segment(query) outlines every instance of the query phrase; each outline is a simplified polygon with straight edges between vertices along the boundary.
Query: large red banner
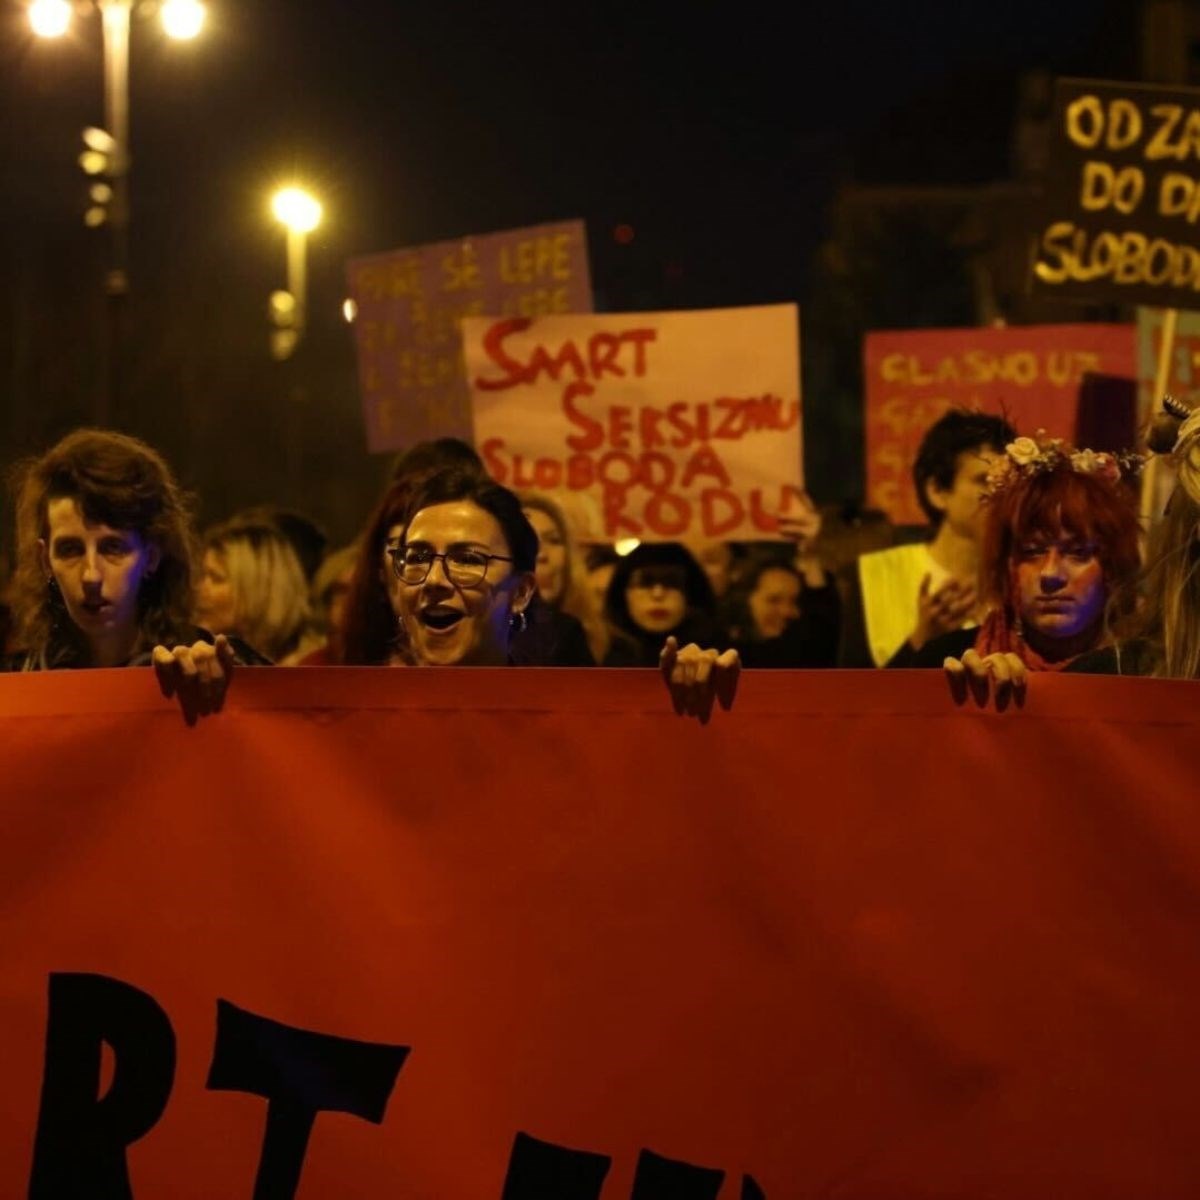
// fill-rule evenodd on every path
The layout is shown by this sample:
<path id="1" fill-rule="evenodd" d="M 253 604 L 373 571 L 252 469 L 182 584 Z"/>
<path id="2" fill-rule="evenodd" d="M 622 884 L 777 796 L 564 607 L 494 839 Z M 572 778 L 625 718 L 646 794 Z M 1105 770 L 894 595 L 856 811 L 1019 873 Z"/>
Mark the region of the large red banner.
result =
<path id="1" fill-rule="evenodd" d="M 224 712 L 188 729 L 145 671 L 88 672 L 0 678 L 0 740 L 5 750 L 0 835 L 0 1196 L 552 1198 L 753 1197 L 1193 1197 L 1200 1183 L 1196 1079 L 1200 1070 L 1200 819 L 1194 782 L 1198 724 L 1195 686 L 1135 679 L 1035 678 L 1023 712 L 955 711 L 938 674 L 751 673 L 733 710 L 703 728 L 674 716 L 654 672 L 346 670 L 243 671 Z"/>

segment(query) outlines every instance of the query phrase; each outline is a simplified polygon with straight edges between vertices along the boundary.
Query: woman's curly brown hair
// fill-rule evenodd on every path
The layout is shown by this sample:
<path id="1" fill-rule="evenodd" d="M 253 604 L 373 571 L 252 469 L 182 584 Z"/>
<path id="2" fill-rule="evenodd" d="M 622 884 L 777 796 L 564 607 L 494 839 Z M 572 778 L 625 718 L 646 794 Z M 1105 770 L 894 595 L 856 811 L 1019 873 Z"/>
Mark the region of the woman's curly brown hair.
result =
<path id="1" fill-rule="evenodd" d="M 72 637 L 61 627 L 67 615 L 55 603 L 47 584 L 39 543 L 48 539 L 48 506 L 53 499 L 75 499 L 86 521 L 134 532 L 157 547 L 161 558 L 155 572 L 144 580 L 140 596 L 142 641 L 172 643 L 191 626 L 194 547 L 189 502 L 162 456 L 137 438 L 106 430 L 80 429 L 66 436 L 42 456 L 18 465 L 15 473 L 17 544 L 17 563 L 12 594 L 17 631 L 15 642 L 24 651 L 46 650 L 55 639 Z"/>

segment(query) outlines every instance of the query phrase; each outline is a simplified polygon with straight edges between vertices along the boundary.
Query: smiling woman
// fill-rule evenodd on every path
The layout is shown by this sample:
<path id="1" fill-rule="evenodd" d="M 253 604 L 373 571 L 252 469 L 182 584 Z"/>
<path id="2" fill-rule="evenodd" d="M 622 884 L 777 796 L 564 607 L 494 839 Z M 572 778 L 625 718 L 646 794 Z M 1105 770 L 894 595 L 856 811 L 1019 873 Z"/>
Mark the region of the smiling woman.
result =
<path id="1" fill-rule="evenodd" d="M 359 576 L 378 580 L 379 593 L 356 621 L 352 606 L 342 627 L 347 662 L 424 667 L 515 666 L 522 658 L 514 643 L 529 636 L 528 615 L 537 588 L 538 538 L 516 495 L 477 470 L 450 467 L 393 487 L 380 503 L 364 534 Z M 681 645 L 667 631 L 656 637 L 653 664 L 659 666 L 677 713 L 707 721 L 717 703 L 726 708 L 732 704 L 741 665 L 736 652 Z"/>
<path id="2" fill-rule="evenodd" d="M 416 665 L 505 665 L 509 660 L 510 639 L 525 626 L 525 612 L 534 594 L 538 539 L 514 494 L 483 476 L 449 471 L 431 478 L 414 498 L 405 524 L 397 528 L 388 552 L 398 586 L 395 593 L 401 643 Z"/>

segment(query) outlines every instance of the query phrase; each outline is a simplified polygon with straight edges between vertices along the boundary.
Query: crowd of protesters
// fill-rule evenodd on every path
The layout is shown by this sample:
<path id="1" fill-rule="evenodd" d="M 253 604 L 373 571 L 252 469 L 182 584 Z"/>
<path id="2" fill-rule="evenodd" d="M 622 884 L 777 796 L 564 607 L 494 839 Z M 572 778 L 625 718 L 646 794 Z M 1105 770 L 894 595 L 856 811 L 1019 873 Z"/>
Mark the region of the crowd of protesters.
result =
<path id="1" fill-rule="evenodd" d="M 1042 435 L 1020 436 L 999 417 L 952 410 L 928 430 L 913 465 L 913 485 L 930 524 L 927 537 L 850 556 L 832 552 L 812 503 L 780 517 L 778 538 L 767 543 L 643 543 L 632 548 L 582 542 L 569 511 L 551 494 L 516 494 L 492 481 L 472 447 L 451 438 L 417 445 L 397 460 L 390 483 L 353 544 L 331 551 L 317 525 L 300 514 L 266 506 L 238 513 L 197 536 L 186 499 L 161 455 L 133 437 L 101 430 L 79 430 L 20 468 L 15 478 L 16 562 L 3 587 L 0 670 L 155 665 L 167 691 L 190 689 L 201 707 L 218 705 L 233 665 L 660 667 L 679 709 L 707 717 L 715 697 L 726 700 L 739 669 L 861 666 L 945 669 L 954 680 L 1023 689 L 1030 672 L 1065 670 L 1195 678 L 1200 672 L 1200 416 L 1173 402 L 1151 431 L 1151 448 L 1171 458 L 1179 483 L 1143 554 L 1135 455 L 1092 452 Z"/>

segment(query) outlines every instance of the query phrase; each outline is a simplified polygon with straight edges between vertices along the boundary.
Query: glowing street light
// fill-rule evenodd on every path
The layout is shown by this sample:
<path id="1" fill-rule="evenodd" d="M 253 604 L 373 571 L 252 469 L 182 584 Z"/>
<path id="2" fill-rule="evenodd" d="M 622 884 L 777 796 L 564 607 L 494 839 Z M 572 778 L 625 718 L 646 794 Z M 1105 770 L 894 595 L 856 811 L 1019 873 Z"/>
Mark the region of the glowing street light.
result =
<path id="1" fill-rule="evenodd" d="M 207 16 L 205 6 L 198 0 L 166 0 L 161 10 L 161 19 L 166 33 L 171 37 L 178 40 L 190 40 L 198 36 L 204 25 Z"/>
<path id="2" fill-rule="evenodd" d="M 280 361 L 290 358 L 304 334 L 306 317 L 307 235 L 318 227 L 323 215 L 322 205 L 314 196 L 299 187 L 290 186 L 277 191 L 270 202 L 273 215 L 287 230 L 287 291 L 272 294 L 270 310 L 274 327 L 271 339 L 272 354 Z"/>
<path id="3" fill-rule="evenodd" d="M 28 9 L 28 14 L 33 31 L 38 36 L 44 38 L 55 38 L 63 36 L 70 27 L 72 9 L 67 0 L 33 0 Z"/>
<path id="4" fill-rule="evenodd" d="M 313 196 L 298 187 L 288 187 L 277 192 L 272 199 L 272 210 L 276 218 L 291 231 L 306 234 L 316 229 L 320 222 L 323 212 L 321 204 Z"/>
<path id="5" fill-rule="evenodd" d="M 78 0 L 29 0 L 27 11 L 33 29 L 40 37 L 60 37 L 68 30 L 74 10 L 98 12 L 101 23 L 104 73 L 104 128 L 89 128 L 83 132 L 85 149 L 78 160 L 86 175 L 93 176 L 89 192 L 91 204 L 83 219 L 90 228 L 108 227 L 111 239 L 111 260 L 105 279 L 105 290 L 110 300 L 109 381 L 107 392 L 100 392 L 94 418 L 98 424 L 108 424 L 119 396 L 124 302 L 128 294 L 128 255 L 130 138 L 129 131 L 129 62 L 131 26 L 134 13 L 160 12 L 166 32 L 172 37 L 187 39 L 197 36 L 205 22 L 205 7 L 200 0 Z"/>

